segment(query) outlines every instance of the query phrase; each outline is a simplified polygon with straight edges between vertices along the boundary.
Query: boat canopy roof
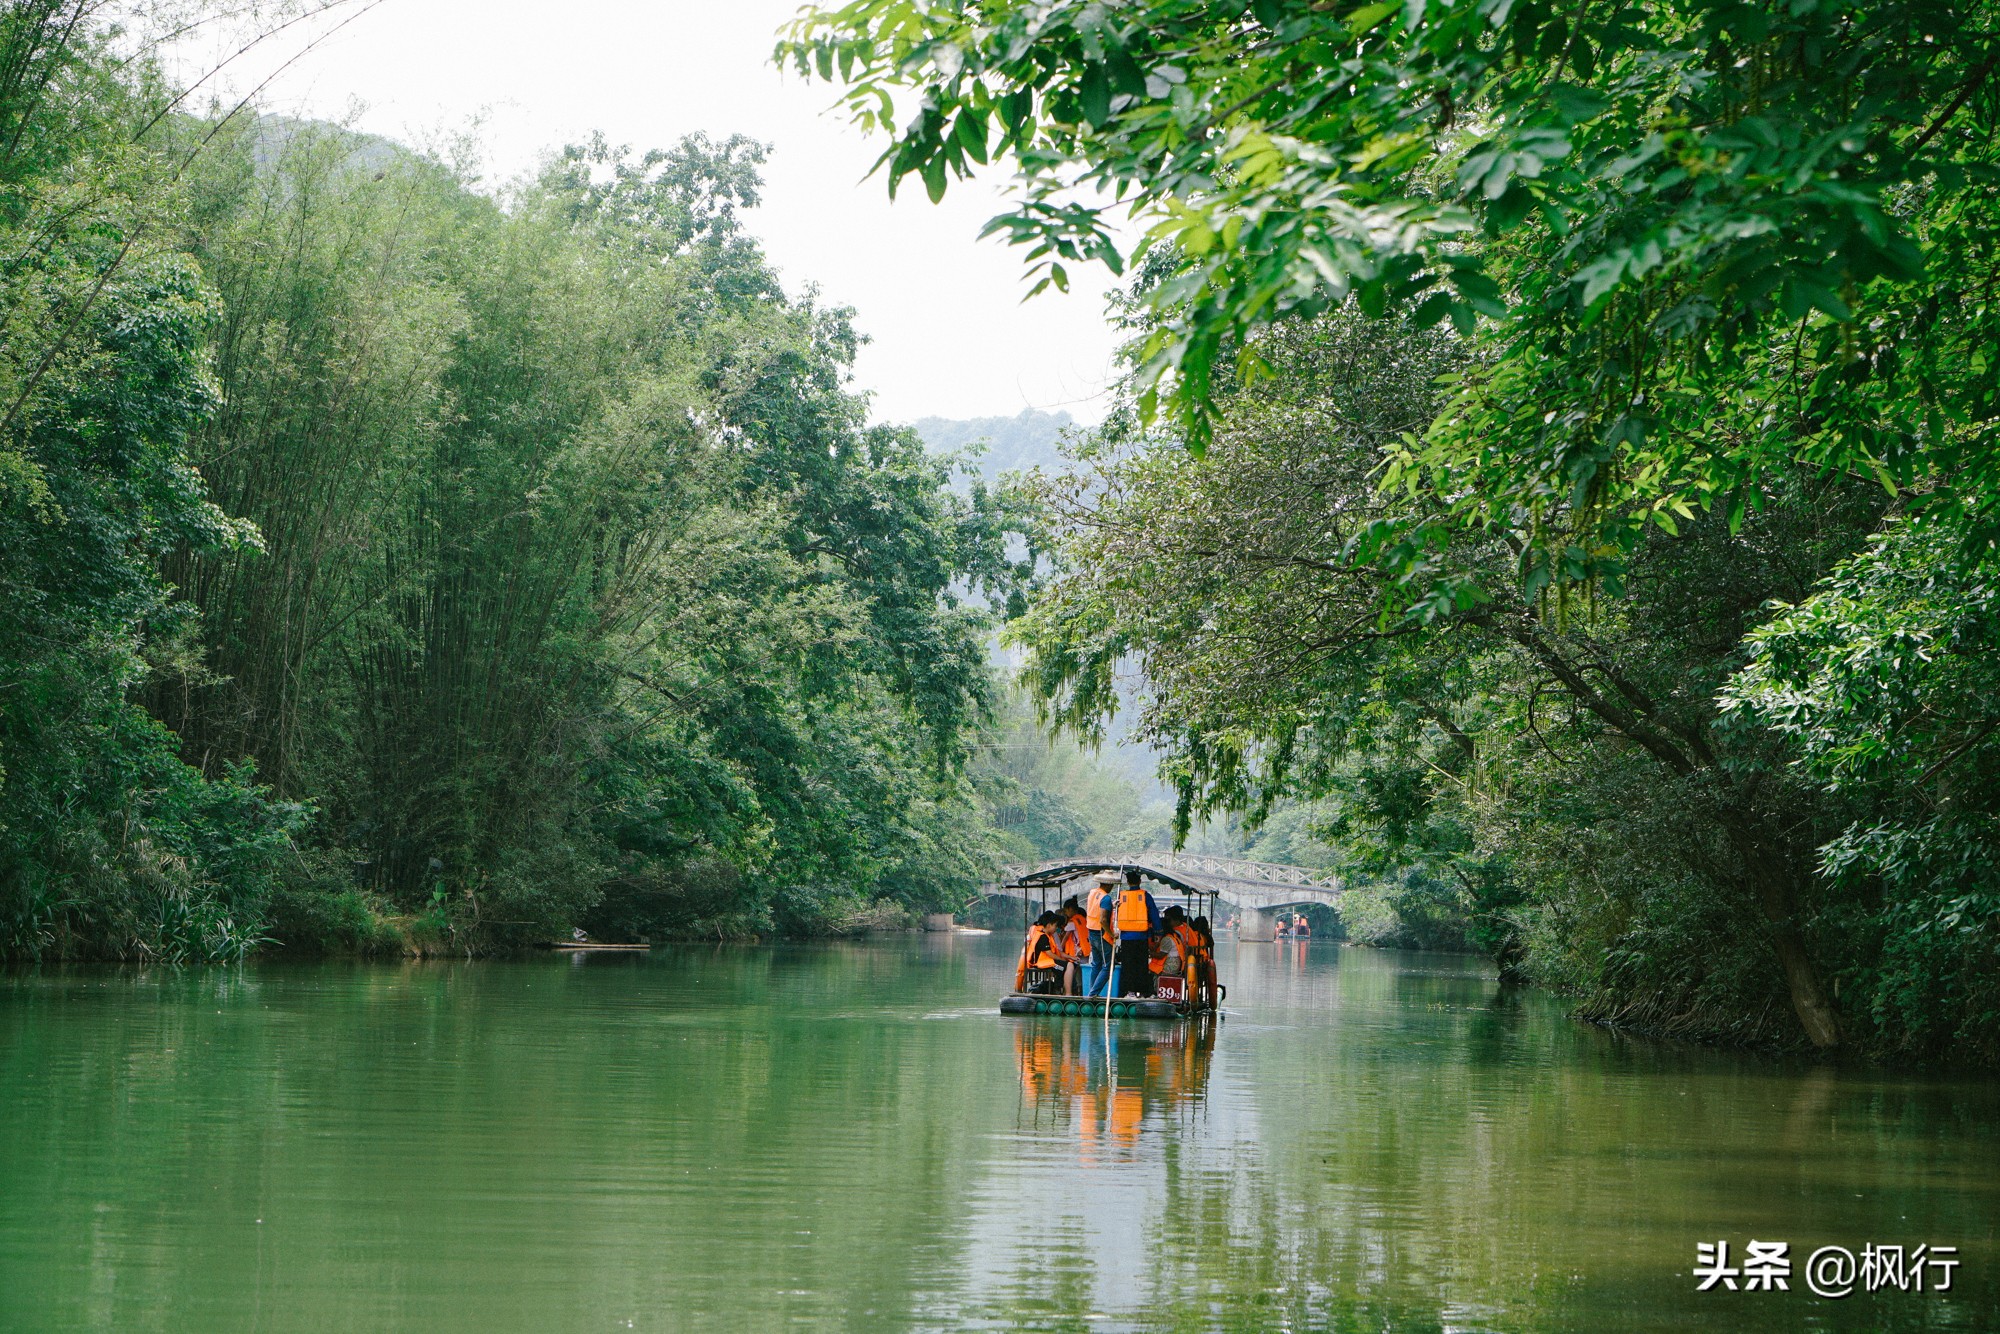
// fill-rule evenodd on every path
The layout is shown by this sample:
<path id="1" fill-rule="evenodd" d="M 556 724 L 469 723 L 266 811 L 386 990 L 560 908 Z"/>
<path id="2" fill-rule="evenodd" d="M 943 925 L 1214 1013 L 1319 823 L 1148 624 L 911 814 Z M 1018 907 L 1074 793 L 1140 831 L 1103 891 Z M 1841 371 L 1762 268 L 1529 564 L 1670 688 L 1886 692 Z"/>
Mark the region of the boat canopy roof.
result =
<path id="1" fill-rule="evenodd" d="M 1080 859 L 1039 869 L 1008 882 L 1008 888 L 1041 888 L 1058 886 L 1072 880 L 1104 871 L 1117 872 L 1122 879 L 1126 871 L 1136 869 L 1145 877 L 1156 881 L 1188 897 L 1209 897 L 1215 894 L 1214 890 L 1141 862 L 1115 862 Z"/>

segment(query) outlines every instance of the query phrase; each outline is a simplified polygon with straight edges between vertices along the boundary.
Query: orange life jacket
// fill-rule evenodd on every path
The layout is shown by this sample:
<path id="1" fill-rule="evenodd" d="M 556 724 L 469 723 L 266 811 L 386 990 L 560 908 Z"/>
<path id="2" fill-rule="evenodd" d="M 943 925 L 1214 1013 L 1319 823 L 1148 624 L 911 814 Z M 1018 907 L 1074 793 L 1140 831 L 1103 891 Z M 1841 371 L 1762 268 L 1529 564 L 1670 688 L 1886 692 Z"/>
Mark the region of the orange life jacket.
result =
<path id="1" fill-rule="evenodd" d="M 1190 923 L 1184 921 L 1173 927 L 1172 934 L 1178 943 L 1183 963 L 1183 974 L 1191 979 L 1198 977 L 1209 965 L 1200 934 Z"/>
<path id="2" fill-rule="evenodd" d="M 1067 952 L 1071 958 L 1081 961 L 1091 958 L 1091 950 L 1088 932 L 1083 919 L 1072 916 L 1067 919 L 1067 923 L 1063 930 L 1068 944 Z"/>
<path id="3" fill-rule="evenodd" d="M 1057 966 L 1057 955 L 1056 942 L 1046 927 L 1038 924 L 1031 928 L 1026 948 L 1031 968 L 1050 969 Z"/>
<path id="4" fill-rule="evenodd" d="M 1190 972 L 1191 983 L 1199 988 L 1209 1002 L 1213 1003 L 1216 984 L 1216 968 L 1212 938 L 1206 938 L 1190 923 L 1183 923 L 1184 928 L 1188 934 L 1192 958 L 1196 968 Z"/>
<path id="5" fill-rule="evenodd" d="M 1030 927 L 1017 968 L 1015 985 L 1017 992 L 1025 986 L 1027 973 L 1031 969 L 1054 969 L 1057 963 L 1053 942 L 1046 928 L 1038 924 Z"/>
<path id="6" fill-rule="evenodd" d="M 1104 891 L 1100 889 L 1086 896 L 1086 917 L 1087 931 L 1103 934 L 1105 928 L 1103 907 Z"/>
<path id="7" fill-rule="evenodd" d="M 1140 886 L 1128 886 L 1120 896 L 1117 905 L 1116 922 L 1120 935 L 1146 935 L 1150 927 L 1150 916 L 1148 910 L 1146 892 Z"/>

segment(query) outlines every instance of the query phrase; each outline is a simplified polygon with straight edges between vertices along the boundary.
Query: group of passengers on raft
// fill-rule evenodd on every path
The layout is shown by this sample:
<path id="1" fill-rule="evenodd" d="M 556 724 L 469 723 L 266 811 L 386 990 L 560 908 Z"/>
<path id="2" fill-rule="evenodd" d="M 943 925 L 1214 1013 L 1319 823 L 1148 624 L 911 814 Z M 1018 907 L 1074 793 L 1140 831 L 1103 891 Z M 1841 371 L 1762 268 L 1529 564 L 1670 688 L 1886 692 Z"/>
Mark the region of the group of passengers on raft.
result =
<path id="1" fill-rule="evenodd" d="M 1190 919 L 1179 905 L 1160 910 L 1136 870 L 1126 872 L 1123 887 L 1116 872 L 1100 872 L 1085 904 L 1071 896 L 1057 910 L 1044 912 L 1029 928 L 1017 970 L 1016 992 L 1093 996 L 1110 995 L 1115 972 L 1118 995 L 1156 996 L 1159 977 L 1183 978 L 1186 999 L 1200 998 L 1210 1008 L 1216 1007 L 1218 994 L 1212 930 L 1205 915 Z"/>

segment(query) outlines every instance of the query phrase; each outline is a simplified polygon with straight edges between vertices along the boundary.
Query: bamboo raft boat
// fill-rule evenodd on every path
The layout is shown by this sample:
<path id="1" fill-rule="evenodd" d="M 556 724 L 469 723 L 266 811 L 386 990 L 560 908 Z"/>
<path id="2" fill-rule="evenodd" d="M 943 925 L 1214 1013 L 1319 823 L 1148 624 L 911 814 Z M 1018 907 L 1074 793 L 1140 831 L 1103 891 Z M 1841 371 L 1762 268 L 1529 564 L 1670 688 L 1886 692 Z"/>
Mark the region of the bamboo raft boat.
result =
<path id="1" fill-rule="evenodd" d="M 1000 1014 L 1007 1015 L 1093 1016 L 1103 1020 L 1107 1001 L 1103 996 L 1050 995 L 1015 992 L 1003 996 L 1000 1001 Z M 1178 1020 L 1209 1012 L 1207 1006 L 1196 1001 L 1158 997 L 1125 996 L 1110 1000 L 1110 1018 Z"/>
<path id="2" fill-rule="evenodd" d="M 1013 991 L 1001 997 L 999 1007 L 1002 1015 L 1094 1016 L 1099 1019 L 1112 1018 L 1183 1020 L 1199 1015 L 1218 1014 L 1227 987 L 1216 988 L 1216 1002 L 1212 1006 L 1192 979 L 1176 973 L 1155 978 L 1155 996 L 1122 995 L 1114 998 L 1053 993 L 1048 990 Z M 1083 886 L 1082 892 L 1089 892 L 1086 881 L 1112 872 L 1135 886 L 1143 877 L 1179 894 L 1182 910 L 1190 920 L 1202 917 L 1221 903 L 1218 892 L 1164 874 L 1150 867 L 1087 860 L 1060 863 L 1033 871 L 1008 882 L 1003 888 L 1022 891 L 1021 906 L 1024 930 L 1037 920 L 1037 910 L 1046 915 L 1052 895 L 1059 902 L 1064 894 Z M 1036 985 L 1037 970 L 1029 970 L 1030 986 Z M 1038 980 L 1045 986 L 1054 980 L 1045 976 Z M 1099 893 L 1108 882 L 1098 878 Z"/>

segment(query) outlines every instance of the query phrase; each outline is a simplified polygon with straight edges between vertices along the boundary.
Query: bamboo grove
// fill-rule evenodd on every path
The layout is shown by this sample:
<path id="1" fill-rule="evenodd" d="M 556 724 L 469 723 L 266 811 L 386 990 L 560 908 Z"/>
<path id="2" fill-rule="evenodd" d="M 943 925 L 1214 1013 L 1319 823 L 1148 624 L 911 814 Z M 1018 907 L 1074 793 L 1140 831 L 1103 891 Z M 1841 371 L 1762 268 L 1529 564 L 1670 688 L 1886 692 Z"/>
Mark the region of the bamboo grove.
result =
<path id="1" fill-rule="evenodd" d="M 91 0 L 10 5 L 0 36 L 0 393 L 0 955 L 234 959 L 257 947 L 478 951 L 546 938 L 580 924 L 633 933 L 830 929 L 858 915 L 955 903 L 985 870 L 992 849 L 965 760 L 994 700 L 983 602 L 1009 587 L 1006 508 L 977 486 L 966 495 L 908 433 L 870 427 L 846 376 L 857 342 L 847 313 L 785 294 L 740 217 L 757 200 L 760 145 L 698 138 L 642 155 L 596 142 L 567 150 L 498 198 L 449 165 L 380 140 L 222 106 L 198 115 Z"/>

